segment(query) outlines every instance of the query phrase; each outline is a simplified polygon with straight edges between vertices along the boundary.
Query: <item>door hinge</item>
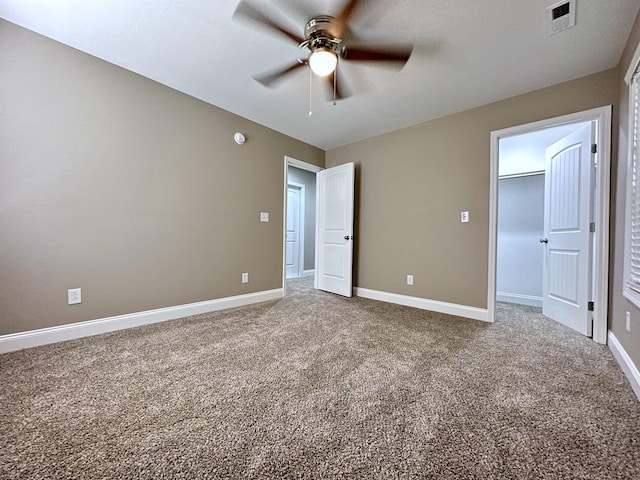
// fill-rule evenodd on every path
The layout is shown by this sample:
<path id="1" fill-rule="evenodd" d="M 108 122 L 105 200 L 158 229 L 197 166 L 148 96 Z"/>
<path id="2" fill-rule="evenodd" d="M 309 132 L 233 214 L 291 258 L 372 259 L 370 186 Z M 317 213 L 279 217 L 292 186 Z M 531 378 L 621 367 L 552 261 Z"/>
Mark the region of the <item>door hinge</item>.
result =
<path id="1" fill-rule="evenodd" d="M 589 301 L 588 304 L 588 311 L 593 312 L 594 310 L 594 303 L 593 301 Z"/>
<path id="2" fill-rule="evenodd" d="M 597 152 L 597 144 L 593 143 L 595 144 L 592 144 L 591 148 L 591 152 L 592 154 L 596 154 Z"/>
<path id="3" fill-rule="evenodd" d="M 591 222 L 589 227 L 589 231 L 592 233 L 596 232 L 596 224 L 595 222 Z"/>

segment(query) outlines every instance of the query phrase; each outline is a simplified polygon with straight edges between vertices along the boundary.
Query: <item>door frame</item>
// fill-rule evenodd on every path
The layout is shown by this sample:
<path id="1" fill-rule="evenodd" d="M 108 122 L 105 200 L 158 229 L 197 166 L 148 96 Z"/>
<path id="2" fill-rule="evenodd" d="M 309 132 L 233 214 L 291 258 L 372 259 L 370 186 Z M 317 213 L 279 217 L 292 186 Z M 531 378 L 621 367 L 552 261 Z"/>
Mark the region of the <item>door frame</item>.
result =
<path id="1" fill-rule="evenodd" d="M 598 146 L 596 176 L 595 183 L 596 192 L 593 212 L 597 230 L 594 235 L 593 270 L 593 300 L 595 304 L 593 315 L 593 341 L 606 345 L 608 324 L 609 234 L 610 181 L 611 155 L 611 135 L 612 107 L 610 105 L 495 131 L 490 133 L 490 180 L 489 225 L 488 280 L 488 296 L 487 300 L 488 320 L 495 323 L 496 304 L 497 219 L 498 193 L 499 139 L 529 133 L 549 127 L 572 123 L 596 121 L 596 142 Z"/>
<path id="2" fill-rule="evenodd" d="M 290 187 L 299 190 L 299 195 L 298 230 L 298 277 L 302 277 L 304 269 L 304 245 L 305 213 L 305 185 L 298 183 L 289 181 L 287 185 L 287 192 Z M 286 243 L 286 226 L 287 218 L 285 215 L 285 245 Z M 286 267 L 286 257 L 285 259 L 285 269 Z"/>
<path id="3" fill-rule="evenodd" d="M 324 168 L 285 155 L 283 164 L 284 176 L 283 199 L 283 208 L 282 241 L 282 282 L 283 296 L 286 295 L 286 220 L 287 206 L 288 176 L 288 167 L 291 166 L 317 174 L 320 171 L 324 170 Z"/>

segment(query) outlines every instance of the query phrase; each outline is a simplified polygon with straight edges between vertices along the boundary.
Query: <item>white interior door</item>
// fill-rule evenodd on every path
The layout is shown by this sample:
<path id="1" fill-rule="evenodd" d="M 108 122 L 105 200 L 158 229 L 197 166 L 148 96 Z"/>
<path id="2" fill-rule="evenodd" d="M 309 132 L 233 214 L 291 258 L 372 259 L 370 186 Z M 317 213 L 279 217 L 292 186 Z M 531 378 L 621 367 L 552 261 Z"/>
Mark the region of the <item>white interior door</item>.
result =
<path id="1" fill-rule="evenodd" d="M 286 263 L 286 278 L 294 278 L 300 276 L 300 262 L 302 261 L 300 254 L 300 230 L 302 227 L 300 220 L 300 216 L 301 204 L 300 200 L 301 194 L 301 189 L 293 186 L 288 186 L 287 192 L 286 229 L 285 261 Z"/>
<path id="2" fill-rule="evenodd" d="M 591 240 L 590 225 L 591 219 L 593 163 L 591 149 L 593 142 L 592 124 L 586 124 L 546 149 L 544 229 L 545 235 L 541 240 L 545 249 L 543 288 L 543 314 L 587 336 L 592 335 L 592 315 L 588 310 L 591 288 Z"/>
<path id="3" fill-rule="evenodd" d="M 355 170 L 353 162 L 321 171 L 317 175 L 317 202 L 316 269 L 315 280 L 316 288 L 349 297 L 352 296 L 353 231 L 354 203 L 354 186 Z"/>

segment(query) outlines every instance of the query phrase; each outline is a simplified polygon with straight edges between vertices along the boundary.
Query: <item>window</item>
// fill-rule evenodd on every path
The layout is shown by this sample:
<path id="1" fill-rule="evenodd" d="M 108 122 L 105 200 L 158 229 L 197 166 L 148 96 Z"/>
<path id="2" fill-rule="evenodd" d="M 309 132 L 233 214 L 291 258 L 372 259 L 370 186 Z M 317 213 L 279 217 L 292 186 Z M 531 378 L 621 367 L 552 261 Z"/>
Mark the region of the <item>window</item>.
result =
<path id="1" fill-rule="evenodd" d="M 640 58 L 640 46 L 639 46 L 626 78 L 629 88 L 629 120 L 628 139 L 629 145 L 628 156 L 626 221 L 625 230 L 625 278 L 623 295 L 640 308 Z"/>

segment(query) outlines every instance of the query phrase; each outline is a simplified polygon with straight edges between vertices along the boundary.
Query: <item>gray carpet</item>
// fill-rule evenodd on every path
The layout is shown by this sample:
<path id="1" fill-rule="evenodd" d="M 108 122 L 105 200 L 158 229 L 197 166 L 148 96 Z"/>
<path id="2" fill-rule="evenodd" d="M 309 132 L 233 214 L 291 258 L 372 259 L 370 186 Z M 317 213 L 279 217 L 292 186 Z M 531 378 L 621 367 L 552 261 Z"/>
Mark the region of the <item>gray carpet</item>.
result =
<path id="1" fill-rule="evenodd" d="M 607 348 L 542 317 L 537 309 L 501 304 L 498 322 L 493 325 L 358 298 L 347 299 L 311 290 L 309 280 L 292 282 L 286 299 L 17 352 L 0 356 L 0 478 L 5 479 L 237 479 L 259 478 L 314 479 L 640 479 L 640 404 Z"/>

